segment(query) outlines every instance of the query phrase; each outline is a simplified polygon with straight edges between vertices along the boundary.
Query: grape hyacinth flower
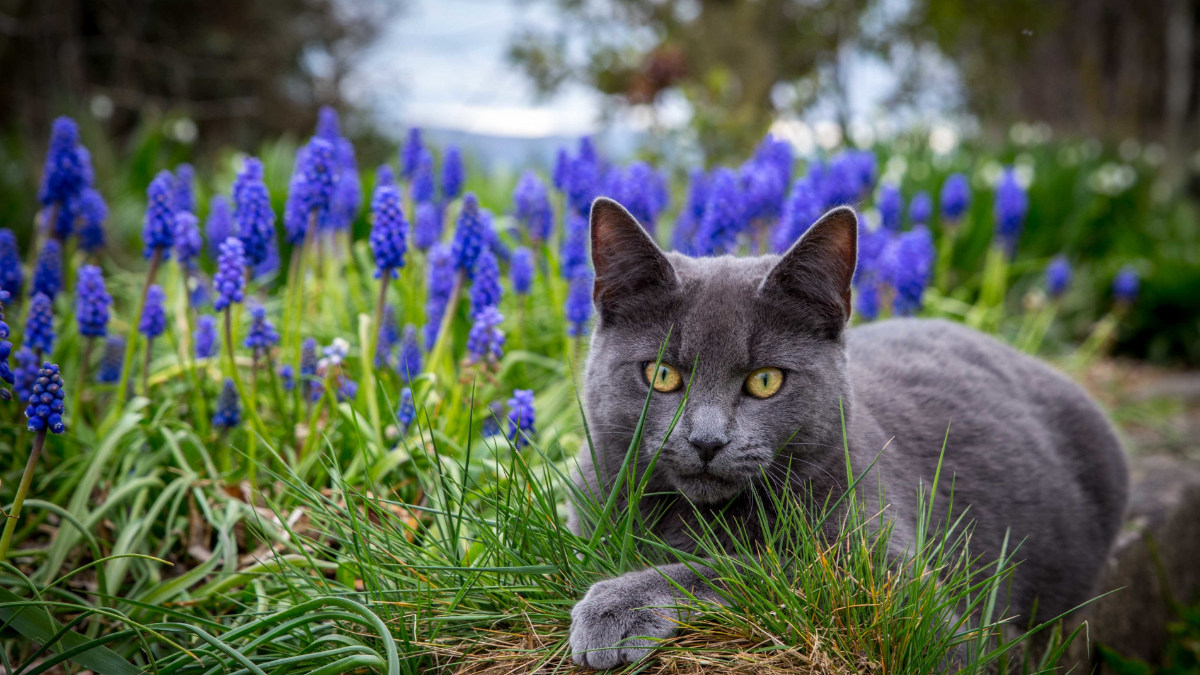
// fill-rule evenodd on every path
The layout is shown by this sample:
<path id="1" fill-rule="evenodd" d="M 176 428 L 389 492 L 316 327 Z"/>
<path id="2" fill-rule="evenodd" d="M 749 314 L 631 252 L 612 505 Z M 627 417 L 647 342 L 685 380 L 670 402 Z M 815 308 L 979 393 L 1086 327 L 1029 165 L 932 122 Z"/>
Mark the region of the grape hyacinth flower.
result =
<path id="1" fill-rule="evenodd" d="M 220 345 L 217 332 L 217 322 L 215 317 L 210 315 L 203 315 L 198 318 L 197 325 L 193 338 L 195 359 L 204 359 L 216 357 L 219 353 Z"/>
<path id="2" fill-rule="evenodd" d="M 880 215 L 882 228 L 892 232 L 898 232 L 901 228 L 901 221 L 904 207 L 903 198 L 898 187 L 892 184 L 886 184 L 881 187 L 877 205 Z"/>
<path id="3" fill-rule="evenodd" d="M 292 392 L 295 388 L 295 368 L 290 364 L 285 364 L 279 367 L 278 372 L 281 379 L 281 385 L 285 392 Z"/>
<path id="4" fill-rule="evenodd" d="M 699 225 L 695 240 L 695 250 L 701 255 L 716 255 L 723 252 L 732 252 L 736 244 L 736 237 L 744 228 L 744 214 L 736 176 L 731 169 L 723 167 L 713 170 L 704 216 Z"/>
<path id="5" fill-rule="evenodd" d="M 432 349 L 436 342 L 442 321 L 455 284 L 455 259 L 449 246 L 438 242 L 430 249 L 428 257 L 428 277 L 427 282 L 428 294 L 426 304 L 426 315 L 428 322 L 424 329 L 427 349 Z"/>
<path id="6" fill-rule="evenodd" d="M 0 229 L 0 289 L 9 293 L 15 298 L 20 294 L 24 281 L 20 257 L 14 232 L 10 229 Z"/>
<path id="7" fill-rule="evenodd" d="M 246 264 L 253 268 L 263 263 L 268 258 L 271 242 L 276 238 L 275 223 L 275 216 L 264 180 L 264 171 L 262 163 L 258 158 L 246 158 L 233 186 L 234 206 L 233 220 L 237 230 L 237 235 L 243 245 Z"/>
<path id="8" fill-rule="evenodd" d="M 79 248 L 86 252 L 93 252 L 103 247 L 106 240 L 104 223 L 108 215 L 108 207 L 101 194 L 95 189 L 89 188 L 84 191 L 79 199 L 78 211 L 79 227 L 78 233 L 79 239 Z"/>
<path id="9" fill-rule="evenodd" d="M 445 151 L 442 168 L 442 184 L 443 200 L 452 201 L 461 195 L 465 182 L 465 176 L 466 172 L 461 153 L 457 145 L 448 145 Z"/>
<path id="10" fill-rule="evenodd" d="M 184 212 L 195 213 L 195 208 L 194 188 L 195 174 L 193 167 L 187 163 L 181 163 L 176 168 L 174 175 L 172 206 L 175 213 Z"/>
<path id="11" fill-rule="evenodd" d="M 307 337 L 302 341 L 299 366 L 300 377 L 302 382 L 302 393 L 308 401 L 314 401 L 320 396 L 320 384 L 318 380 L 318 370 L 319 362 L 317 341 L 311 337 Z"/>
<path id="12" fill-rule="evenodd" d="M 568 204 L 575 213 L 586 216 L 589 211 L 592 202 L 598 195 L 601 185 L 600 168 L 596 154 L 589 137 L 582 137 L 578 154 L 570 161 L 565 184 L 565 190 Z"/>
<path id="13" fill-rule="evenodd" d="M 508 399 L 507 404 L 509 409 L 507 417 L 509 427 L 507 437 L 519 449 L 530 444 L 529 438 L 536 433 L 535 425 L 536 417 L 534 406 L 534 394 L 532 390 L 514 389 L 512 398 Z"/>
<path id="14" fill-rule="evenodd" d="M 415 212 L 414 243 L 419 250 L 426 251 L 440 240 L 442 236 L 443 222 L 441 210 L 435 204 L 428 202 L 416 204 Z"/>
<path id="15" fill-rule="evenodd" d="M 336 139 L 340 137 L 340 124 L 338 112 L 331 106 L 325 105 L 320 107 L 318 114 L 318 119 L 316 124 L 315 133 L 317 137 L 328 140 Z"/>
<path id="16" fill-rule="evenodd" d="M 653 237 L 659 212 L 666 206 L 665 199 L 660 190 L 661 177 L 647 162 L 637 161 L 630 164 L 624 173 L 618 171 L 612 197 L 620 202 Z"/>
<path id="17" fill-rule="evenodd" d="M 422 354 L 415 327 L 411 324 L 405 326 L 400 342 L 399 352 L 397 356 L 397 370 L 404 382 L 408 383 L 422 372 Z"/>
<path id="18" fill-rule="evenodd" d="M 3 384 L 12 385 L 16 380 L 8 362 L 12 349 L 12 344 L 7 340 L 10 336 L 9 327 L 5 321 L 3 306 L 12 296 L 6 291 L 0 289 L 0 401 L 6 401 L 11 400 L 12 392 Z"/>
<path id="19" fill-rule="evenodd" d="M 200 254 L 203 244 L 199 228 L 199 220 L 191 212 L 181 211 L 174 216 L 174 244 L 176 261 L 186 269 Z"/>
<path id="20" fill-rule="evenodd" d="M 217 400 L 217 406 L 212 421 L 213 426 L 220 429 L 229 429 L 237 426 L 240 422 L 241 408 L 236 383 L 230 378 L 226 378 Z"/>
<path id="21" fill-rule="evenodd" d="M 571 213 L 567 215 L 565 236 L 561 245 L 560 260 L 560 271 L 563 278 L 569 280 L 575 277 L 580 271 L 586 269 L 589 261 L 588 252 L 589 222 L 585 216 L 575 213 Z"/>
<path id="22" fill-rule="evenodd" d="M 592 296 L 593 276 L 590 270 L 585 269 L 571 279 L 570 285 L 566 302 L 566 317 L 568 321 L 568 336 L 573 337 L 581 337 L 586 334 L 586 327 L 592 313 Z"/>
<path id="23" fill-rule="evenodd" d="M 1060 254 L 1054 257 L 1047 267 L 1045 275 L 1046 290 L 1049 296 L 1056 299 L 1064 295 L 1072 280 L 1072 269 L 1066 257 Z"/>
<path id="24" fill-rule="evenodd" d="M 96 376 L 96 382 L 104 384 L 116 384 L 120 379 L 123 365 L 126 342 L 124 337 L 117 335 L 109 335 L 105 342 L 104 349 Z"/>
<path id="25" fill-rule="evenodd" d="M 381 186 L 376 189 L 372 201 L 372 211 L 374 219 L 370 235 L 370 242 L 376 265 L 375 278 L 397 278 L 397 269 L 404 267 L 409 226 L 403 212 L 401 195 L 399 189 L 395 187 Z"/>
<path id="26" fill-rule="evenodd" d="M 677 219 L 674 231 L 672 235 L 672 244 L 676 251 L 689 255 L 696 255 L 694 240 L 699 224 L 703 219 L 708 198 L 709 184 L 708 176 L 702 168 L 697 168 L 690 171 L 688 193 L 684 206 Z"/>
<path id="27" fill-rule="evenodd" d="M 872 321 L 878 317 L 879 311 L 879 301 L 878 284 L 873 280 L 856 286 L 855 303 L 855 310 L 861 318 L 867 321 Z"/>
<path id="28" fill-rule="evenodd" d="M 422 156 L 426 151 L 422 142 L 421 129 L 414 127 L 410 129 L 400 154 L 401 176 L 407 180 L 411 180 L 414 174 L 418 169 Z"/>
<path id="29" fill-rule="evenodd" d="M 472 317 L 476 316 L 486 308 L 499 306 L 503 291 L 500 282 L 500 272 L 498 263 L 494 254 L 490 251 L 485 250 L 479 257 L 474 272 L 474 280 L 470 290 L 471 312 Z"/>
<path id="30" fill-rule="evenodd" d="M 32 389 L 38 376 L 38 356 L 27 346 L 23 345 L 16 353 L 15 357 L 14 384 L 13 393 L 15 398 L 20 401 L 27 401 L 32 395 Z"/>
<path id="31" fill-rule="evenodd" d="M 955 173 L 948 176 L 940 192 L 940 204 L 942 218 L 950 222 L 959 222 L 969 206 L 971 196 L 969 182 L 966 176 L 960 173 Z"/>
<path id="32" fill-rule="evenodd" d="M 933 207 L 932 199 L 927 192 L 921 191 L 914 195 L 909 205 L 909 209 L 908 213 L 910 222 L 914 225 L 927 225 L 932 217 Z"/>
<path id="33" fill-rule="evenodd" d="M 213 306 L 216 311 L 224 310 L 232 304 L 242 302 L 244 296 L 245 276 L 244 272 L 245 264 L 244 249 L 241 241 L 235 237 L 230 236 L 221 244 L 218 262 L 218 270 L 214 278 L 214 285 L 217 295 Z"/>
<path id="34" fill-rule="evenodd" d="M 436 197 L 436 187 L 434 179 L 433 156 L 428 150 L 423 150 L 417 168 L 412 177 L 411 194 L 413 202 L 434 202 Z"/>
<path id="35" fill-rule="evenodd" d="M 503 348 L 505 340 L 505 335 L 499 327 L 505 318 L 496 307 L 487 307 L 476 316 L 469 333 L 467 342 L 468 362 L 475 363 L 482 361 L 493 363 L 497 362 L 503 355 Z"/>
<path id="36" fill-rule="evenodd" d="M 1140 287 L 1140 278 L 1136 269 L 1131 266 L 1127 265 L 1118 272 L 1113 281 L 1112 290 L 1114 299 L 1119 303 L 1125 305 L 1130 305 L 1136 300 Z"/>
<path id="37" fill-rule="evenodd" d="M 533 252 L 525 247 L 518 247 L 513 252 L 510 265 L 510 275 L 513 291 L 518 295 L 524 296 L 530 293 L 534 276 L 534 261 Z"/>
<path id="38" fill-rule="evenodd" d="M 485 438 L 500 435 L 501 431 L 500 421 L 506 417 L 503 408 L 503 404 L 499 401 L 495 401 L 487 405 L 488 410 L 484 417 L 480 431 L 480 435 Z"/>
<path id="39" fill-rule="evenodd" d="M 32 291 L 34 294 L 41 293 L 53 300 L 62 288 L 63 277 L 62 258 L 62 247 L 57 240 L 52 239 L 45 242 L 39 254 L 33 277 Z"/>
<path id="40" fill-rule="evenodd" d="M 356 155 L 352 144 L 346 138 L 339 138 L 336 145 L 337 168 L 338 176 L 331 204 L 331 218 L 324 223 L 325 227 L 340 230 L 348 229 L 356 218 L 362 202 L 362 188 L 357 169 Z"/>
<path id="41" fill-rule="evenodd" d="M 340 402 L 352 401 L 356 398 L 359 387 L 357 382 L 349 378 L 344 373 L 338 375 L 338 385 L 336 391 L 337 400 Z"/>
<path id="42" fill-rule="evenodd" d="M 405 387 L 401 390 L 400 397 L 400 402 L 397 411 L 397 422 L 400 428 L 400 434 L 402 437 L 407 435 L 408 431 L 416 417 L 416 412 L 411 388 Z"/>
<path id="43" fill-rule="evenodd" d="M 257 353 L 267 351 L 273 346 L 279 344 L 280 336 L 273 324 L 267 317 L 265 308 L 256 304 L 251 309 L 251 324 L 243 343 L 245 347 Z"/>
<path id="44" fill-rule="evenodd" d="M 63 205 L 79 194 L 90 182 L 88 159 L 80 153 L 79 131 L 77 125 L 70 117 L 62 116 L 54 121 L 38 194 L 39 203 L 44 206 L 55 204 Z"/>
<path id="45" fill-rule="evenodd" d="M 106 336 L 109 319 L 109 309 L 113 299 L 107 291 L 101 269 L 93 265 L 84 265 L 79 270 L 76 288 L 76 315 L 79 334 L 89 338 Z"/>
<path id="46" fill-rule="evenodd" d="M 775 252 L 781 254 L 787 251 L 816 221 L 821 215 L 820 197 L 809 178 L 805 177 L 799 179 L 794 183 L 785 203 L 783 213 L 774 235 L 772 244 Z"/>
<path id="47" fill-rule="evenodd" d="M 336 142 L 323 137 L 316 137 L 297 152 L 295 169 L 289 184 L 289 192 L 285 207 L 284 225 L 286 240 L 293 245 L 304 242 L 312 218 L 314 227 L 327 228 L 335 196 L 340 180 Z"/>
<path id="48" fill-rule="evenodd" d="M 151 259 L 157 255 L 164 259 L 169 259 L 174 240 L 173 176 L 170 172 L 163 170 L 151 182 L 147 191 L 147 206 L 143 224 L 144 258 Z"/>
<path id="49" fill-rule="evenodd" d="M 570 163 L 570 159 L 567 149 L 559 147 L 556 154 L 551 177 L 554 188 L 560 192 L 564 192 L 569 179 Z"/>
<path id="50" fill-rule="evenodd" d="M 490 240 L 489 229 L 474 193 L 467 193 L 463 199 L 462 207 L 457 220 L 452 245 L 452 253 L 456 270 L 470 277 L 475 267 L 476 262 Z"/>
<path id="51" fill-rule="evenodd" d="M 234 235 L 231 204 L 228 197 L 224 195 L 214 195 L 210 201 L 210 207 L 208 217 L 205 226 L 205 235 L 208 242 L 208 253 L 210 260 L 216 260 L 219 255 L 219 246 L 228 238 Z"/>
<path id="52" fill-rule="evenodd" d="M 514 215 L 518 221 L 524 225 L 526 234 L 531 242 L 541 242 L 547 240 L 553 225 L 553 212 L 545 186 L 534 171 L 528 170 L 522 174 L 513 191 Z"/>
<path id="53" fill-rule="evenodd" d="M 377 167 L 375 178 L 375 189 L 377 190 L 382 187 L 398 187 L 394 171 L 390 165 L 385 163 Z"/>
<path id="54" fill-rule="evenodd" d="M 138 331 L 151 340 L 159 336 L 166 330 L 166 317 L 164 304 L 166 300 L 166 295 L 161 286 L 155 284 L 150 286 L 144 308 L 139 321 Z"/>
<path id="55" fill-rule="evenodd" d="M 1014 252 L 1029 208 L 1028 196 L 1017 180 L 1014 170 L 1010 168 L 1005 170 L 996 189 L 994 212 L 996 237 L 1010 257 Z"/>
<path id="56" fill-rule="evenodd" d="M 916 313 L 922 306 L 923 294 L 928 282 L 936 253 L 929 230 L 923 226 L 917 226 L 913 230 L 903 233 L 896 237 L 886 256 L 887 280 L 894 290 L 893 311 L 897 316 L 908 316 Z"/>
<path id="57" fill-rule="evenodd" d="M 28 432 L 36 432 L 46 430 L 54 434 L 61 434 L 66 430 L 61 416 L 65 413 L 65 386 L 60 374 L 58 366 L 48 362 L 44 362 L 31 389 L 25 412 Z"/>
<path id="58" fill-rule="evenodd" d="M 39 356 L 51 354 L 56 336 L 53 330 L 53 313 L 51 300 L 46 294 L 38 292 L 33 296 L 28 313 L 24 330 L 23 346 L 31 349 Z"/>

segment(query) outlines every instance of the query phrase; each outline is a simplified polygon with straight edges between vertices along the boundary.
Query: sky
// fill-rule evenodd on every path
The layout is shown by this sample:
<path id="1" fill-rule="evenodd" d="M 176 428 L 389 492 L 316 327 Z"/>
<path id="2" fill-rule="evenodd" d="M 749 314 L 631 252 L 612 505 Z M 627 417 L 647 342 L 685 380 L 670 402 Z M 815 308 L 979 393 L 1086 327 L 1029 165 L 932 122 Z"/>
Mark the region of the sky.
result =
<path id="1" fill-rule="evenodd" d="M 525 0 L 410 0 L 404 12 L 391 21 L 345 85 L 348 99 L 373 113 L 379 128 L 398 137 L 409 126 L 512 138 L 536 138 L 580 135 L 600 131 L 601 95 L 581 85 L 571 84 L 549 100 L 539 100 L 527 78 L 504 58 L 510 39 L 524 25 L 546 26 L 555 20 L 550 3 Z M 888 111 L 885 102 L 898 83 L 890 64 L 874 56 L 852 51 L 843 55 L 850 111 L 862 129 L 882 119 L 892 126 L 905 124 L 895 111 Z M 659 110 L 659 120 L 684 125 L 691 114 L 680 95 Z M 811 130 L 834 118 L 835 106 L 827 101 L 816 104 L 803 120 Z M 637 132 L 643 124 L 636 112 L 617 117 L 608 130 Z M 903 11 L 907 0 L 890 0 L 882 5 L 890 12 Z M 920 110 L 917 116 L 936 117 L 939 110 Z"/>

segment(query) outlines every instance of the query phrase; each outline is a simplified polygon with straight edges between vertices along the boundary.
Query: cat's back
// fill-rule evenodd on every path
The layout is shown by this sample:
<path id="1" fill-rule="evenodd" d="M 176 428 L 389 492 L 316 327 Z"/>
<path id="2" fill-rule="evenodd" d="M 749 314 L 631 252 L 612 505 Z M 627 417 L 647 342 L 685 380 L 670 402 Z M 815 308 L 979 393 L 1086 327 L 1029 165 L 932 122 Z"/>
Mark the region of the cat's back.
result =
<path id="1" fill-rule="evenodd" d="M 929 486 L 945 441 L 944 476 L 953 476 L 955 504 L 969 505 L 976 527 L 974 542 L 998 555 L 1000 542 L 1010 529 L 1026 560 L 1016 591 L 1028 603 L 1038 594 L 1042 610 L 1064 610 L 1086 599 L 1090 584 L 1120 526 L 1127 498 L 1127 470 L 1123 450 L 1106 416 L 1080 386 L 1046 364 L 963 325 L 941 320 L 897 319 L 854 328 L 847 332 L 847 345 L 857 423 L 851 425 L 871 453 L 882 437 L 893 442 L 880 461 L 890 483 L 907 487 L 898 495 L 889 490 L 889 500 L 903 501 L 919 479 Z M 938 492 L 948 493 L 948 480 Z"/>

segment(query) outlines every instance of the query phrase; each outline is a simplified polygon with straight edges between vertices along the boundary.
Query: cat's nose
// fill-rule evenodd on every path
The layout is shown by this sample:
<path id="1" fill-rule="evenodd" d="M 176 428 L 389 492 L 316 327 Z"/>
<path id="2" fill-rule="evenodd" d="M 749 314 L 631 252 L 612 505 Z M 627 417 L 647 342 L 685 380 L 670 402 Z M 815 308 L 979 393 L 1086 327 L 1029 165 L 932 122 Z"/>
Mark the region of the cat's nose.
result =
<path id="1" fill-rule="evenodd" d="M 705 437 L 701 438 L 689 438 L 689 441 L 697 451 L 699 457 L 704 464 L 711 462 L 716 455 L 728 442 L 724 439 L 720 439 L 712 437 Z"/>

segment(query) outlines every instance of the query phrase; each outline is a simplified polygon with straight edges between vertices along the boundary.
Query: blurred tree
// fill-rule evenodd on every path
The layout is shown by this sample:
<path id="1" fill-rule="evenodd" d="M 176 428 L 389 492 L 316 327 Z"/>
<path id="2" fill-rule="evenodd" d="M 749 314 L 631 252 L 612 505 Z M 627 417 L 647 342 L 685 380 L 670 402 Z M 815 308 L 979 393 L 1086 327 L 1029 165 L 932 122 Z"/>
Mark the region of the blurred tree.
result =
<path id="1" fill-rule="evenodd" d="M 1160 141 L 1179 158 L 1186 158 L 1200 140 L 1200 42 L 1196 38 L 1198 16 L 1196 0 L 1058 0 L 1009 0 L 1005 2 L 965 3 L 960 0 L 915 0 L 908 18 L 899 24 L 893 38 L 935 45 L 957 65 L 969 108 L 988 126 L 999 132 L 1016 120 L 1042 120 L 1059 130 L 1117 140 L 1129 137 Z"/>
<path id="2" fill-rule="evenodd" d="M 146 112 L 176 115 L 175 135 L 201 140 L 209 146 L 231 143 L 252 148 L 262 137 L 311 127 L 318 104 L 339 104 L 339 86 L 357 54 L 370 42 L 401 0 L 0 0 L 0 117 L 6 126 L 41 135 L 56 114 L 86 110 L 99 120 L 107 120 L 114 136 L 130 133 Z"/>
<path id="3" fill-rule="evenodd" d="M 778 112 L 803 110 L 823 91 L 832 91 L 845 109 L 838 63 L 840 49 L 859 34 L 859 17 L 870 0 L 758 0 L 752 3 L 734 0 L 555 0 L 563 21 L 554 29 L 529 29 L 519 33 L 510 48 L 510 60 L 524 68 L 541 92 L 551 93 L 567 81 L 582 81 L 613 97 L 615 103 L 627 105 L 655 104 L 668 89 L 682 91 L 694 110 L 693 124 L 710 159 L 720 159 L 743 154 L 759 139 Z M 584 56 L 573 60 L 567 37 L 583 36 Z M 779 84 L 784 83 L 788 95 L 779 95 Z"/>

